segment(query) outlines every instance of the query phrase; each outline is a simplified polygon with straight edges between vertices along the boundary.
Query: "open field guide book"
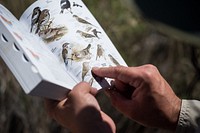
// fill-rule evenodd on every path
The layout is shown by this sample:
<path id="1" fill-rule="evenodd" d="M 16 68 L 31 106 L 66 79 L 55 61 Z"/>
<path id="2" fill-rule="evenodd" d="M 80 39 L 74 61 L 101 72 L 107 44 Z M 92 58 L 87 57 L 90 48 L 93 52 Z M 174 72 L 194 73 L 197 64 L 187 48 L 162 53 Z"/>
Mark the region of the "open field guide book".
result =
<path id="1" fill-rule="evenodd" d="M 126 65 L 126 64 L 106 34 L 99 24 L 88 9 L 81 0 L 38 0 L 29 6 L 18 21 L 4 6 L 0 5 L 0 55 L 16 78 L 26 93 L 31 95 L 45 97 L 59 100 L 65 97 L 66 93 L 72 89 L 76 84 L 82 81 L 89 82 L 94 87 L 101 90 L 102 85 L 97 82 L 92 75 L 91 71 L 92 67 L 104 67 L 120 65 Z"/>

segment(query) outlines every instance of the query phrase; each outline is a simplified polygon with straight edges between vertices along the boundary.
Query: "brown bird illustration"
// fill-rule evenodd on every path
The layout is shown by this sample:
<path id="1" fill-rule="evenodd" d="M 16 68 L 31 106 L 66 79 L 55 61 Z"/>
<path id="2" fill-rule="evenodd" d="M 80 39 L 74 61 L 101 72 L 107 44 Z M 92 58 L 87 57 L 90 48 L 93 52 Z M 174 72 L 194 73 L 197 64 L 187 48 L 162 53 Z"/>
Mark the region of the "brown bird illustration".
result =
<path id="1" fill-rule="evenodd" d="M 78 30 L 75 32 L 78 33 L 83 37 L 86 38 L 91 38 L 96 37 L 96 36 L 82 31 Z"/>
<path id="2" fill-rule="evenodd" d="M 97 53 L 96 60 L 102 56 L 104 56 L 104 50 L 100 44 L 97 44 Z"/>
<path id="3" fill-rule="evenodd" d="M 97 27 L 86 20 L 76 15 L 73 15 L 74 18 L 79 22 L 83 24 L 86 24 L 91 25 Z"/>
<path id="4" fill-rule="evenodd" d="M 42 26 L 43 26 L 48 23 L 50 18 L 50 14 L 48 9 L 43 9 L 45 10 L 42 10 L 40 15 L 39 18 L 37 28 L 35 34 L 37 34 Z"/>
<path id="5" fill-rule="evenodd" d="M 64 62 L 67 67 L 68 64 L 68 47 L 69 43 L 64 43 L 62 46 L 62 57 Z"/>
<path id="6" fill-rule="evenodd" d="M 82 50 L 81 51 L 77 51 L 72 53 L 72 58 L 71 56 L 72 60 L 80 60 L 86 58 L 86 59 L 90 59 L 91 58 L 90 47 L 91 49 L 91 44 L 88 44 L 88 46 Z"/>
<path id="7" fill-rule="evenodd" d="M 120 65 L 118 61 L 110 54 L 108 54 L 108 56 L 113 63 L 117 66 L 119 66 Z"/>
<path id="8" fill-rule="evenodd" d="M 86 75 L 90 69 L 90 67 L 89 62 L 83 62 L 82 67 L 82 80 L 83 82 Z"/>
<path id="9" fill-rule="evenodd" d="M 94 78 L 92 77 L 89 81 L 88 83 L 92 86 L 93 82 L 94 82 Z"/>
<path id="10" fill-rule="evenodd" d="M 40 30 L 38 34 L 41 38 L 47 42 L 52 42 L 50 41 L 58 40 L 67 33 L 67 28 L 63 26 L 61 27 L 49 28 L 42 30 Z"/>
<path id="11" fill-rule="evenodd" d="M 38 35 L 42 38 L 47 39 L 56 35 L 59 31 L 59 29 L 57 28 L 50 28 L 46 29 L 39 31 Z"/>

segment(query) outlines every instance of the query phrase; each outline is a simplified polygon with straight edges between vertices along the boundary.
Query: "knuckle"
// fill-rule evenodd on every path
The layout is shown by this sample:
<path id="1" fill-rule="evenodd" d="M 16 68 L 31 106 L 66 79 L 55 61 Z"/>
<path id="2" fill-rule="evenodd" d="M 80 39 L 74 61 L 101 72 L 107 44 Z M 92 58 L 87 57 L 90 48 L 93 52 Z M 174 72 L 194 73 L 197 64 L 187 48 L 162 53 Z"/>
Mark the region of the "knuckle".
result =
<path id="1" fill-rule="evenodd" d="M 89 87 L 90 86 L 89 83 L 88 83 L 84 81 L 84 82 L 79 83 L 79 86 Z"/>
<path id="2" fill-rule="evenodd" d="M 148 69 L 154 70 L 157 70 L 157 67 L 156 66 L 151 64 L 148 64 L 144 66 Z"/>
<path id="3" fill-rule="evenodd" d="M 116 68 L 114 72 L 116 75 L 120 76 L 124 74 L 125 72 L 126 74 L 126 70 L 127 72 L 129 68 L 124 66 L 116 66 Z"/>
<path id="4" fill-rule="evenodd" d="M 91 88 L 89 84 L 90 83 L 85 82 L 81 82 L 75 86 L 68 94 L 68 98 L 73 98 L 79 96 L 77 95 L 81 95 L 85 93 L 89 92 L 90 88 Z"/>
<path id="5" fill-rule="evenodd" d="M 145 71 L 143 71 L 144 76 L 148 79 L 149 79 L 156 76 L 158 73 L 158 71 L 157 67 L 151 64 L 147 64 L 149 65 L 145 65 Z"/>
<path id="6" fill-rule="evenodd" d="M 119 72 L 126 67 L 123 66 L 116 66 L 115 69 L 116 72 Z"/>

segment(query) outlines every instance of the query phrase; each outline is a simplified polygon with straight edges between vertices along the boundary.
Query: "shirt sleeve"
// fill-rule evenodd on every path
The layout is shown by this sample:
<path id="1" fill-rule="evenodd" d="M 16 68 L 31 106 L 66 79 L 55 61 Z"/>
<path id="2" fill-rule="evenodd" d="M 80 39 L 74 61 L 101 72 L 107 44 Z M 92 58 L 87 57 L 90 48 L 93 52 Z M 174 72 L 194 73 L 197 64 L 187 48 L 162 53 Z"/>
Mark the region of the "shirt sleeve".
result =
<path id="1" fill-rule="evenodd" d="M 182 100 L 181 110 L 180 112 L 178 124 L 176 129 L 176 133 L 200 133 L 200 101 L 194 100 Z"/>

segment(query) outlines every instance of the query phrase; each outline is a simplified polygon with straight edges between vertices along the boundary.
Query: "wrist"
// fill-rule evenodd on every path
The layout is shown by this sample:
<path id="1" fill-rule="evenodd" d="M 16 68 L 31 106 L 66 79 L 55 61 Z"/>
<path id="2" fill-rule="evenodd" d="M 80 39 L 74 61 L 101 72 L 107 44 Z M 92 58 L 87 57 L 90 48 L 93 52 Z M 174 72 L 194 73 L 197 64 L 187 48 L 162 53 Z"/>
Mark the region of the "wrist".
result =
<path id="1" fill-rule="evenodd" d="M 180 113 L 181 107 L 181 98 L 180 100 L 177 96 L 175 101 L 174 99 L 174 106 L 173 107 L 175 108 L 173 108 L 171 117 L 170 122 L 171 123 L 169 127 L 170 130 L 175 131 L 178 123 Z"/>

